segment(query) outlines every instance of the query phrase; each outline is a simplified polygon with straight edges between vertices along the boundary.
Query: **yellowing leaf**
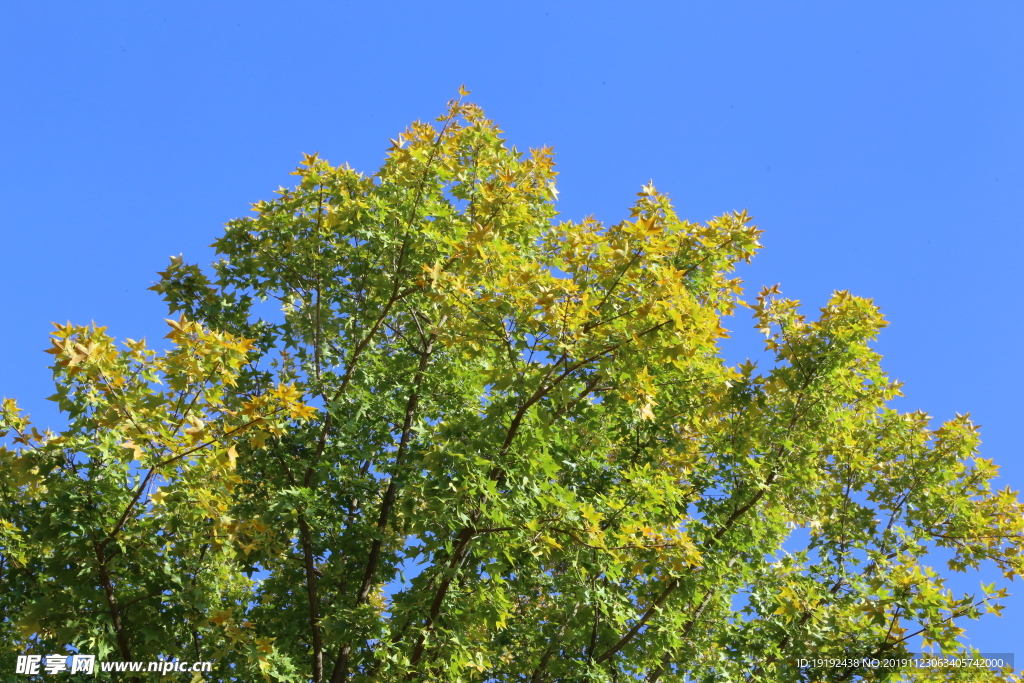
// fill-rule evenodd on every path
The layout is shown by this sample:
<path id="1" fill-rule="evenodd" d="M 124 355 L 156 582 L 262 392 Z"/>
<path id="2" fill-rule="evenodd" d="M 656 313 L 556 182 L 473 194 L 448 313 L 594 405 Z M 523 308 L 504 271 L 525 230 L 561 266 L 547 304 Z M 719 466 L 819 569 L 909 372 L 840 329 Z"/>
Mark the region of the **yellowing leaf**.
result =
<path id="1" fill-rule="evenodd" d="M 228 609 L 226 610 L 214 610 L 213 615 L 209 620 L 218 626 L 222 626 L 226 623 L 231 620 L 233 609 Z"/>
<path id="2" fill-rule="evenodd" d="M 128 440 L 122 444 L 122 448 L 128 449 L 132 451 L 133 455 L 131 457 L 137 460 L 141 460 L 144 454 L 144 452 L 141 447 L 131 440 Z"/>

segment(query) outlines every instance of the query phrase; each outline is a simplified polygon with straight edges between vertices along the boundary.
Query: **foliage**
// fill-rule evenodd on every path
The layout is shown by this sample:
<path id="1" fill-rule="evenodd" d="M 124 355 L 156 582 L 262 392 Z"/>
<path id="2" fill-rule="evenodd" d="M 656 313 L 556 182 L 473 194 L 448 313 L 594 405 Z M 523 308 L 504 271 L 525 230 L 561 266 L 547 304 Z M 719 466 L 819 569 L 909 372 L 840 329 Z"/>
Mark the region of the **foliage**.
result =
<path id="1" fill-rule="evenodd" d="M 962 415 L 932 430 L 927 415 L 890 409 L 900 386 L 882 371 L 871 343 L 885 322 L 872 302 L 838 291 L 812 321 L 774 287 L 746 303 L 733 267 L 756 254 L 760 232 L 745 213 L 730 213 L 700 225 L 678 218 L 667 197 L 648 184 L 622 223 L 556 222 L 552 150 L 516 151 L 477 106 L 457 100 L 435 124 L 415 123 L 393 142 L 381 171 L 368 177 L 310 154 L 296 172 L 300 184 L 227 225 L 212 275 L 175 257 L 156 286 L 174 314 L 170 350 L 160 355 L 129 339 L 121 349 L 99 328 L 60 326 L 54 334 L 56 396 L 70 423 L 59 435 L 38 432 L 5 400 L 0 428 L 14 437 L 2 454 L 2 626 L 8 655 L 66 647 L 140 660 L 163 654 L 216 661 L 214 680 L 365 681 L 802 681 L 883 680 L 890 675 L 864 668 L 796 669 L 798 657 L 901 657 L 919 635 L 945 652 L 961 649 L 962 620 L 1000 609 L 1001 586 L 982 586 L 979 595 L 954 595 L 924 556 L 940 550 L 954 573 L 993 563 L 1010 579 L 1021 572 L 1022 508 L 1013 492 L 992 490 L 995 465 L 977 455 L 978 430 Z M 723 316 L 749 306 L 776 362 L 769 368 L 727 365 L 719 353 Z M 905 672 L 906 680 L 992 680 L 993 674 Z M 281 302 L 279 319 L 260 320 L 252 308 L 263 299 Z"/>

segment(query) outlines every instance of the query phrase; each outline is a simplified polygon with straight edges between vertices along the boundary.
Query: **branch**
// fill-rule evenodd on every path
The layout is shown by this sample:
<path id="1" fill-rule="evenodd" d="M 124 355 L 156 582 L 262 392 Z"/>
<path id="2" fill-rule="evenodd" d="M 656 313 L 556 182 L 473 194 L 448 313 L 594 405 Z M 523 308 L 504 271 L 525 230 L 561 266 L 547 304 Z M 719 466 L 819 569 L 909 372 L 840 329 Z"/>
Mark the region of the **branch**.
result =
<path id="1" fill-rule="evenodd" d="M 617 643 L 595 661 L 602 662 L 615 654 L 631 641 L 639 632 L 646 622 L 680 584 L 679 579 L 672 579 L 662 593 L 627 633 L 622 636 Z M 766 477 L 761 488 L 743 505 L 736 509 L 711 537 L 712 542 L 718 543 L 738 520 L 756 505 L 765 495 L 778 476 L 779 470 L 775 469 Z M 787 428 L 787 434 L 791 433 L 800 416 L 799 405 L 815 375 L 811 374 L 806 379 L 800 390 L 801 394 L 794 409 L 794 413 Z M 688 634 L 714 594 L 715 587 L 706 592 L 701 604 L 683 631 L 684 635 Z M 780 459 L 785 449 L 780 445 L 776 451 L 776 457 Z M 737 556 L 733 556 L 727 565 L 727 569 L 737 561 Z"/>
<path id="2" fill-rule="evenodd" d="M 434 335 L 430 335 L 425 348 L 421 354 L 412 390 L 407 401 L 401 438 L 395 460 L 395 473 L 390 480 L 382 502 L 377 524 L 377 533 L 370 550 L 360 588 L 356 600 L 357 608 L 368 600 L 379 562 L 384 540 L 384 533 L 389 523 L 397 496 L 398 469 L 401 465 L 413 433 L 412 425 L 418 405 L 420 390 L 433 349 Z M 347 680 L 352 641 L 345 641 L 340 647 L 331 678 L 331 683 L 341 683 Z"/>
<path id="3" fill-rule="evenodd" d="M 103 552 L 103 544 L 93 542 L 95 557 L 97 561 L 100 581 L 104 591 L 115 634 L 116 641 L 122 657 L 124 661 L 132 661 L 131 651 L 122 620 L 115 593 L 106 564 Z M 137 676 L 132 679 L 137 682 Z"/>
<path id="4" fill-rule="evenodd" d="M 236 432 L 244 429 L 265 419 L 264 417 L 258 417 L 244 424 L 229 430 L 219 437 L 189 449 L 182 453 L 163 460 L 152 467 L 138 487 L 132 499 L 122 514 L 114 528 L 109 533 L 107 538 L 99 544 L 104 549 L 108 543 L 117 535 L 126 523 L 129 516 L 154 475 L 159 468 L 177 461 L 205 448 Z M 278 408 L 268 414 L 271 415 L 280 412 L 284 408 Z"/>
<path id="5" fill-rule="evenodd" d="M 661 607 L 671 594 L 680 584 L 679 578 L 670 580 L 662 592 L 651 604 L 644 614 L 635 622 L 633 627 L 619 639 L 619 641 L 600 656 L 595 659 L 596 663 L 601 663 L 613 656 L 629 643 L 639 632 L 654 613 Z"/>
<path id="6" fill-rule="evenodd" d="M 556 643 L 563 635 L 569 623 L 576 615 L 580 606 L 580 602 L 576 602 L 570 615 L 563 619 L 554 637 L 550 639 L 546 648 L 538 664 L 535 668 L 531 676 L 529 683 L 540 683 L 543 673 L 547 666 Z"/>
<path id="7" fill-rule="evenodd" d="M 308 618 L 312 636 L 313 679 L 314 683 L 321 683 L 323 674 L 322 634 L 320 630 L 318 608 L 317 579 L 312 546 L 312 541 L 309 526 L 304 514 L 299 516 L 300 533 L 304 560 L 309 613 Z"/>
<path id="8" fill-rule="evenodd" d="M 477 507 L 470 517 L 469 523 L 459 531 L 447 569 L 435 592 L 426 621 L 421 631 L 410 660 L 411 665 L 416 666 L 422 657 L 426 635 L 430 632 L 440 613 L 441 606 L 454 578 L 456 571 L 462 564 L 468 555 L 469 544 L 477 533 L 477 524 L 483 513 L 483 506 L 488 502 L 485 494 Z M 539 386 L 530 397 L 519 407 L 510 424 L 497 458 L 499 462 L 506 456 L 528 410 L 577 369 L 628 343 L 631 338 L 606 347 L 601 351 L 568 367 L 549 384 L 546 380 L 558 364 L 554 363 L 551 369 L 547 370 Z M 488 475 L 490 479 L 500 482 L 503 477 L 500 465 L 496 465 Z M 649 328 L 636 336 L 641 337 L 656 331 L 669 322 L 665 321 Z M 582 400 L 597 384 L 595 380 L 574 401 Z M 333 680 L 332 683 L 341 683 Z"/>

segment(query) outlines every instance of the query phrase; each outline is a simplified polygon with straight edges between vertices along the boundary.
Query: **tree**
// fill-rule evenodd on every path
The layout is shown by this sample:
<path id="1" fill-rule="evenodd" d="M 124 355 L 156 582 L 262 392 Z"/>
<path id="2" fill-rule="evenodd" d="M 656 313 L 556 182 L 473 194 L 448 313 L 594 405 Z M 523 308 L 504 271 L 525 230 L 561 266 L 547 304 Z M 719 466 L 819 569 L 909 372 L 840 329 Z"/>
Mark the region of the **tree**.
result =
<path id="1" fill-rule="evenodd" d="M 961 621 L 998 610 L 1006 589 L 990 584 L 977 595 L 955 596 L 924 557 L 939 550 L 955 573 L 993 562 L 1009 579 L 1021 573 L 1022 508 L 1013 492 L 992 490 L 996 467 L 978 455 L 978 430 L 962 415 L 932 430 L 927 415 L 888 408 L 899 391 L 870 345 L 885 322 L 871 301 L 837 291 L 813 321 L 774 286 L 747 303 L 733 266 L 755 255 L 760 232 L 742 211 L 697 224 L 679 219 L 665 194 L 644 185 L 627 221 L 556 222 L 553 152 L 510 148 L 478 107 L 459 99 L 433 124 L 416 122 L 394 141 L 381 171 L 369 177 L 309 154 L 296 172 L 300 184 L 227 225 L 211 275 L 175 257 L 155 287 L 173 314 L 170 351 L 159 354 L 130 339 L 120 348 L 98 327 L 59 326 L 53 336 L 55 397 L 70 423 L 61 433 L 39 433 L 8 399 L 0 427 L 14 442 L 2 452 L 2 626 L 8 655 L 75 648 L 140 661 L 161 654 L 216 662 L 212 680 L 375 681 L 801 681 L 884 680 L 888 673 L 867 667 L 796 667 L 799 657 L 905 657 L 919 634 L 945 651 L 960 650 Z M 749 306 L 776 362 L 762 372 L 752 361 L 732 367 L 721 358 L 722 316 Z M 988 670 L 902 671 L 908 680 L 993 680 Z M 260 320 L 252 307 L 264 299 L 280 302 L 282 315 Z"/>

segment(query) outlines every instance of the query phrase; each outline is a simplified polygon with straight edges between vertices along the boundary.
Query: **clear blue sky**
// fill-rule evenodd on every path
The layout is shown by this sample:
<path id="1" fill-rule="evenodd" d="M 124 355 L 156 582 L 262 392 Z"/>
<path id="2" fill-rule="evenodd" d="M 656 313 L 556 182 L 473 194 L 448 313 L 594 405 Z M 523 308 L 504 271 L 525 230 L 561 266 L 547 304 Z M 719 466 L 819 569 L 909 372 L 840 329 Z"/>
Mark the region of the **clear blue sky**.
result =
<path id="1" fill-rule="evenodd" d="M 1001 466 L 1002 484 L 1024 489 L 1019 427 L 1024 424 L 1020 245 L 1024 232 L 1024 5 L 1019 2 L 758 2 L 8 2 L 0 5 L 0 236 L 3 249 L 0 308 L 0 395 L 15 396 L 43 423 L 58 424 L 44 349 L 51 321 L 99 322 L 119 337 L 160 339 L 165 332 L 163 306 L 148 287 L 173 253 L 206 264 L 221 226 L 284 183 L 305 151 L 372 173 L 392 137 L 413 119 L 434 117 L 463 82 L 519 148 L 549 144 L 557 149 L 563 217 L 619 221 L 640 185 L 652 179 L 692 221 L 746 207 L 765 231 L 765 251 L 742 274 L 752 290 L 775 282 L 814 311 L 837 288 L 875 299 L 891 322 L 878 346 L 892 375 L 906 382 L 902 410 L 923 409 L 940 420 L 968 410 L 983 427 L 983 453 Z M 1024 638 L 1024 595 L 1013 597 L 1003 619 L 968 622 L 972 643 L 984 652 L 1012 652 Z M 739 333 L 726 347 L 732 361 L 758 353 L 760 344 L 746 316 L 728 321 Z"/>

